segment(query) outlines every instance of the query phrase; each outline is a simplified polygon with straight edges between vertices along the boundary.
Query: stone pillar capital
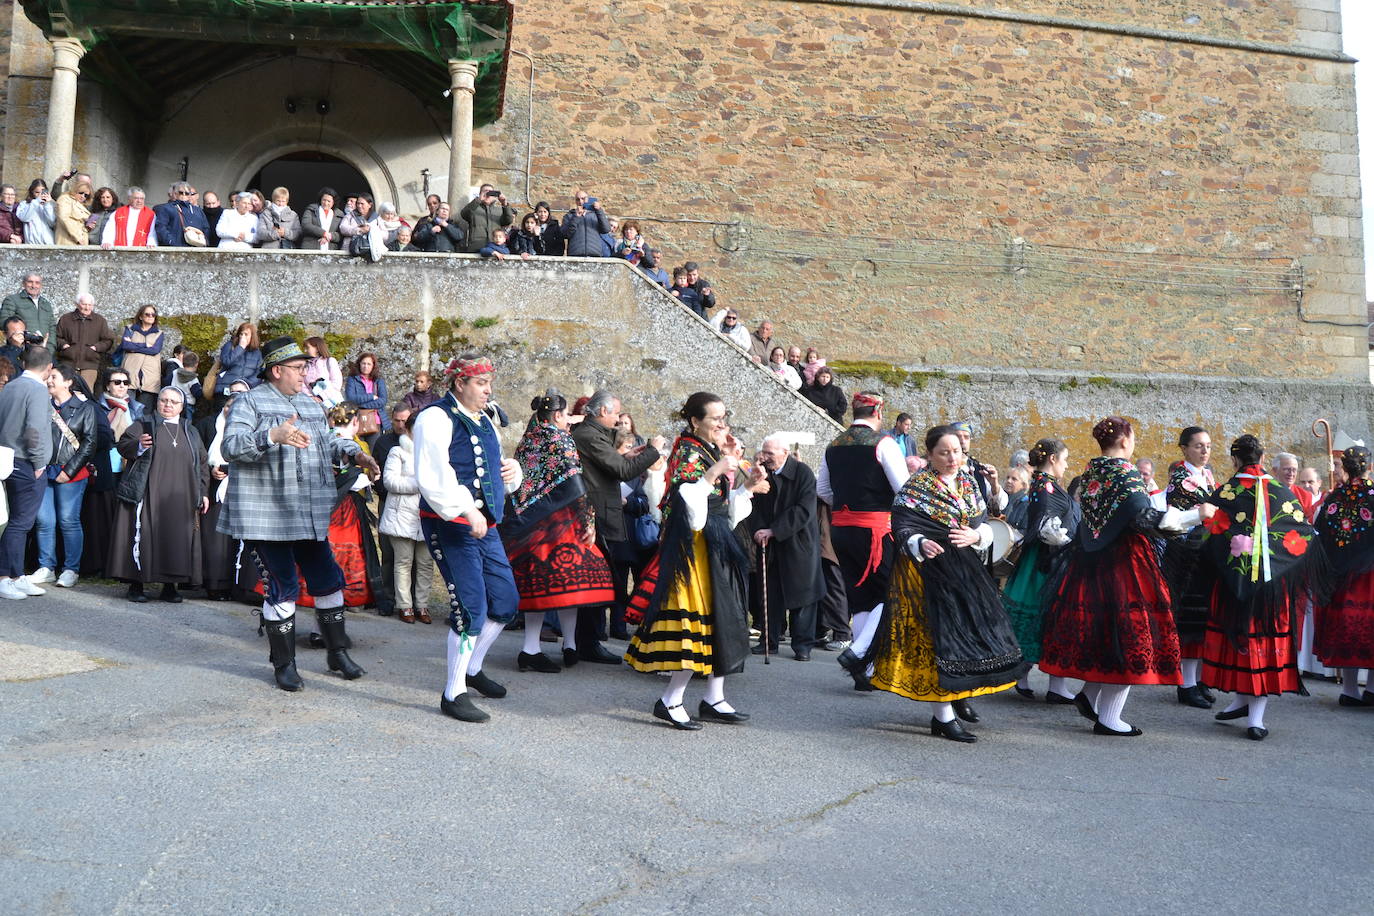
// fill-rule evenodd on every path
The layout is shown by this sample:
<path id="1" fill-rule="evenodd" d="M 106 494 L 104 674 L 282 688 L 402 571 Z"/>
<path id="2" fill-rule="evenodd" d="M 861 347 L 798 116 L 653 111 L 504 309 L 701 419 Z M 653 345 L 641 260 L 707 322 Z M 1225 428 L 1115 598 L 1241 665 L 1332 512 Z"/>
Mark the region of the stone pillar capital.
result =
<path id="1" fill-rule="evenodd" d="M 54 55 L 54 70 L 66 70 L 79 74 L 79 63 L 86 52 L 84 44 L 77 39 L 66 37 L 55 37 L 50 39 Z"/>
<path id="2" fill-rule="evenodd" d="M 475 82 L 478 72 L 478 65 L 477 61 L 457 60 L 449 60 L 448 65 L 451 81 L 451 90 L 475 93 Z"/>

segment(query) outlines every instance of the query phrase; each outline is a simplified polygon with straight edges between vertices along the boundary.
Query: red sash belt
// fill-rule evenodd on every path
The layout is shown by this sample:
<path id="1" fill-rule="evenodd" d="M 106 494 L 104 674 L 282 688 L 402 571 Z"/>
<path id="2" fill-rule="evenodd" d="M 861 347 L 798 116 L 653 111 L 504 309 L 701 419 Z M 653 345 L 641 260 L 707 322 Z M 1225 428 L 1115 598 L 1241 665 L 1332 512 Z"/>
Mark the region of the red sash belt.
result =
<path id="1" fill-rule="evenodd" d="M 855 585 L 861 585 L 873 571 L 877 570 L 881 565 L 883 554 L 882 540 L 891 534 L 891 511 L 860 511 L 843 508 L 834 511 L 832 515 L 832 526 L 866 528 L 870 530 L 870 552 L 863 574 Z"/>

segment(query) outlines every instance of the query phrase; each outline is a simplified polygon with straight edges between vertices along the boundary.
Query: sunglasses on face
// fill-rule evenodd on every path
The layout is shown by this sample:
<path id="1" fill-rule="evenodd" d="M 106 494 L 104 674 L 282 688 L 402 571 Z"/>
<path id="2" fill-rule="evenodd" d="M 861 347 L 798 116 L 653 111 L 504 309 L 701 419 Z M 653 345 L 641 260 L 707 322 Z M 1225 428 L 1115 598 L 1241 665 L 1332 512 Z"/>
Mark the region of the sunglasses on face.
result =
<path id="1" fill-rule="evenodd" d="M 111 379 L 108 383 L 112 386 L 121 385 L 126 386 L 130 384 L 129 380 L 125 379 Z"/>

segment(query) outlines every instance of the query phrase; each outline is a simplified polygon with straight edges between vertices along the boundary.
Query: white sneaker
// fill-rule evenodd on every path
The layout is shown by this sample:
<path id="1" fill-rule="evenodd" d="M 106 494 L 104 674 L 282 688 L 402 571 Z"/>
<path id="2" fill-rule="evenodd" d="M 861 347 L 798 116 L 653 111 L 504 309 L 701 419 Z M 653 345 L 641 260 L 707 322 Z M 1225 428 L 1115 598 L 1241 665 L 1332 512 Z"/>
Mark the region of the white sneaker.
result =
<path id="1" fill-rule="evenodd" d="M 15 585 L 15 580 L 6 578 L 7 579 L 0 579 L 0 598 L 12 599 L 15 600 L 27 598 L 27 594 Z"/>
<path id="2" fill-rule="evenodd" d="M 41 567 L 27 577 L 29 583 L 38 584 L 53 582 L 55 577 L 51 569 L 45 567 Z"/>
<path id="3" fill-rule="evenodd" d="M 62 572 L 57 578 L 56 583 L 57 587 L 69 588 L 73 587 L 78 581 L 78 575 L 76 571 L 68 569 Z"/>
<path id="4" fill-rule="evenodd" d="M 19 577 L 13 580 L 13 585 L 27 596 L 38 596 L 46 594 L 45 590 L 39 588 L 27 577 Z"/>

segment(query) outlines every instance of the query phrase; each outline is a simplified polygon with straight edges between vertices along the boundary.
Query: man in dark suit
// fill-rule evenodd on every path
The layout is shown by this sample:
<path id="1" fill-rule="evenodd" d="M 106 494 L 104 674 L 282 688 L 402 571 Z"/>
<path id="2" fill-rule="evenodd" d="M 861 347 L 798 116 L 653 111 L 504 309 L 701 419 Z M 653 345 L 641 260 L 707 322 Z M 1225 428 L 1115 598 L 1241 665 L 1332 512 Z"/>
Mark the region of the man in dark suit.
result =
<path id="1" fill-rule="evenodd" d="M 766 587 L 768 616 L 766 637 L 769 655 L 777 652 L 784 621 L 787 617 L 795 660 L 808 662 L 816 638 L 816 605 L 824 593 L 820 555 L 815 474 L 791 454 L 782 435 L 774 434 L 764 439 L 758 453 L 758 463 L 768 471 L 769 491 L 754 495 L 752 510 L 746 521 L 760 557 L 753 588 L 759 608 Z M 754 653 L 763 654 L 762 638 Z M 766 556 L 766 584 L 763 576 Z"/>
<path id="2" fill-rule="evenodd" d="M 607 390 L 597 390 L 584 407 L 584 420 L 573 428 L 572 435 L 580 454 L 584 484 L 595 513 L 596 542 L 611 567 L 615 591 L 612 633 L 618 637 L 623 636 L 625 605 L 628 599 L 628 561 L 631 554 L 622 508 L 621 483 L 638 477 L 660 458 L 658 451 L 647 445 L 634 448 L 622 456 L 615 448 L 616 424 L 621 411 L 621 401 Z M 602 647 L 604 613 L 601 608 L 583 607 L 579 611 L 576 636 L 579 658 L 597 663 L 618 664 L 620 659 Z"/>

